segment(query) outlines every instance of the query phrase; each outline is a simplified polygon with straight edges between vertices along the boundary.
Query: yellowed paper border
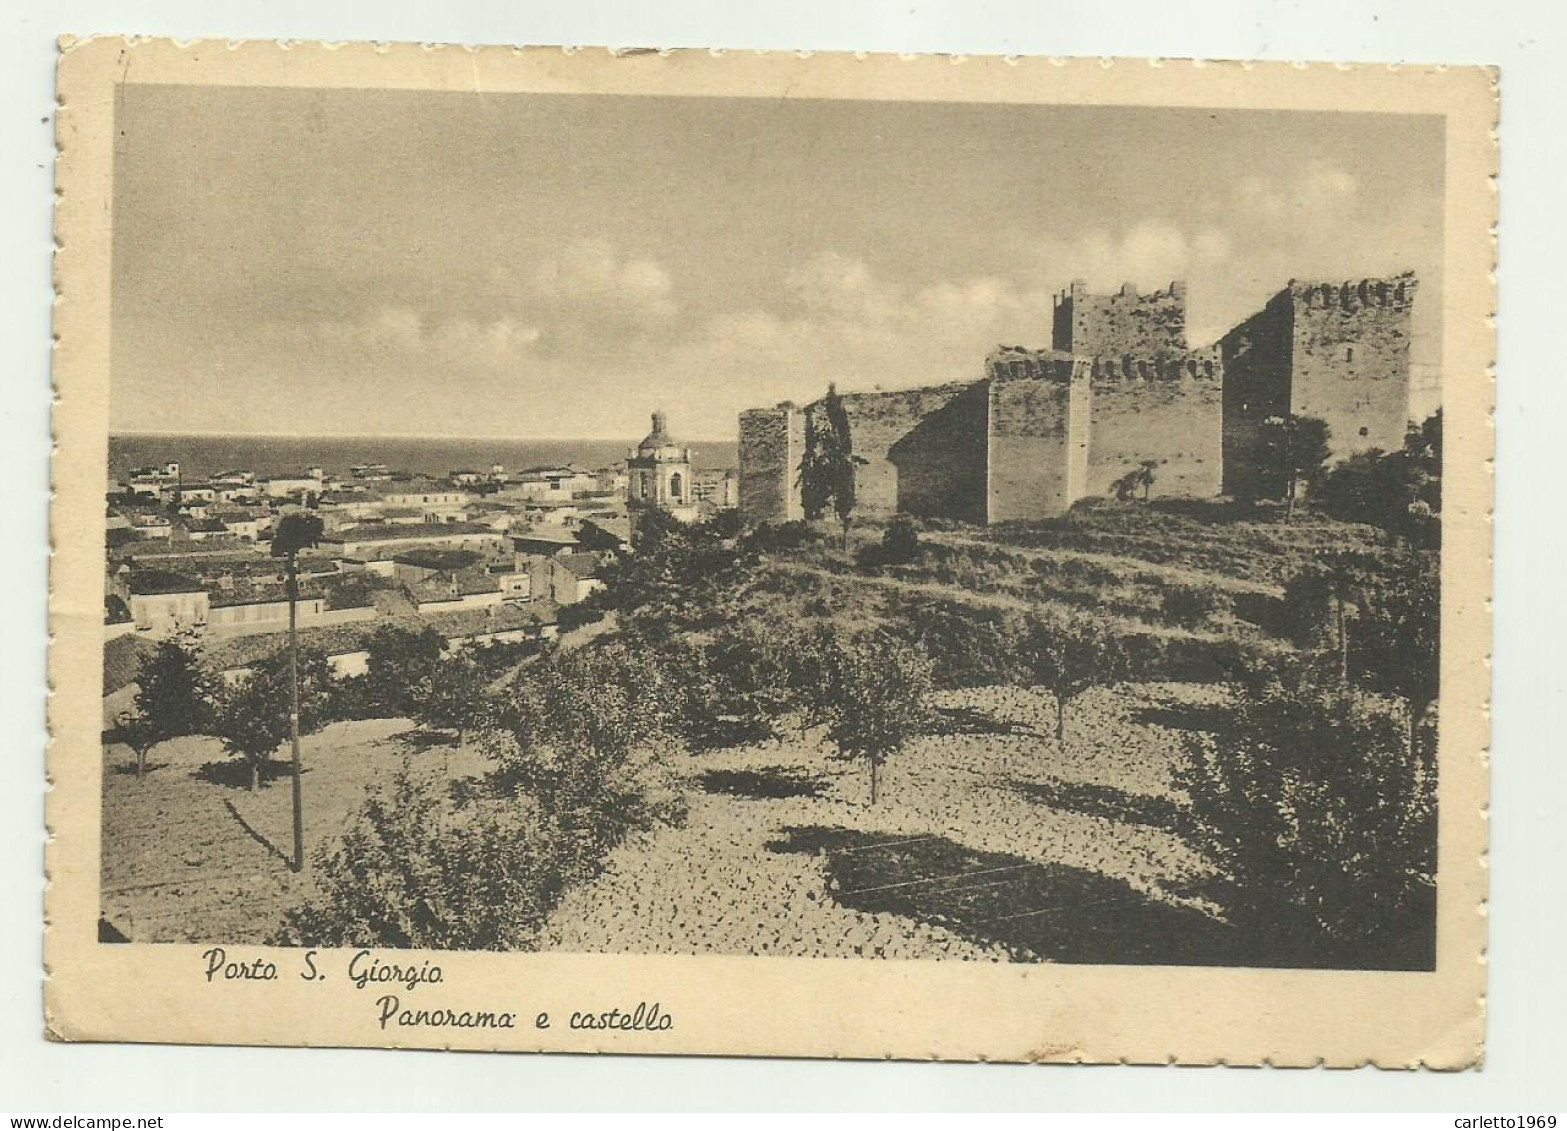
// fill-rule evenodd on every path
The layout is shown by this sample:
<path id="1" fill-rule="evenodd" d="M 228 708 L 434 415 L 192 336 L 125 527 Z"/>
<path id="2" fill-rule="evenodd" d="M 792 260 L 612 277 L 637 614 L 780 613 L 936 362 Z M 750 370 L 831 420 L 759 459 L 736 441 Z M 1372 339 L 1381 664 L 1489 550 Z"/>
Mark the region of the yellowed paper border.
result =
<path id="1" fill-rule="evenodd" d="M 46 1009 L 48 1035 L 59 1040 L 465 1048 L 551 1051 L 1024 1061 L 1462 1067 L 1478 1063 L 1483 1039 L 1491 499 L 1496 73 L 1475 68 L 1361 66 L 681 52 L 616 54 L 594 50 L 102 40 L 64 41 L 59 71 L 55 440 L 51 620 Z M 418 954 L 444 967 L 443 1007 L 516 1010 L 516 1030 L 379 1031 L 370 990 L 355 990 L 343 975 L 350 951 L 317 955 L 326 982 L 295 982 L 299 953 L 259 948 L 285 972 L 279 984 L 206 984 L 199 946 L 97 944 L 104 505 L 108 420 L 111 187 L 115 97 L 121 83 L 267 86 L 1177 106 L 1443 114 L 1447 124 L 1443 381 L 1445 439 L 1438 956 L 1436 973 L 1407 973 L 537 954 Z M 562 1017 L 653 1000 L 678 1021 L 662 1033 L 571 1032 Z M 557 1021 L 544 1031 L 533 1020 L 546 1010 Z"/>

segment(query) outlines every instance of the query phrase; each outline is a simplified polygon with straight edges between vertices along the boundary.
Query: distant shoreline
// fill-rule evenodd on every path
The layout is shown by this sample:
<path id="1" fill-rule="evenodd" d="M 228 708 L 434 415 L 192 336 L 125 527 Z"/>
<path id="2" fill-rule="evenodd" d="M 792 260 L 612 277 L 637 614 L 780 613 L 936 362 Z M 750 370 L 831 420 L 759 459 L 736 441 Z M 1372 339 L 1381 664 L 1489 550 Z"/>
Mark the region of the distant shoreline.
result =
<path id="1" fill-rule="evenodd" d="M 397 434 L 383 433 L 292 433 L 113 430 L 108 433 L 110 439 L 236 439 L 266 441 L 270 440 L 295 442 L 318 441 L 411 442 L 469 444 L 542 444 L 617 444 L 635 448 L 641 437 L 581 437 L 441 436 L 418 433 Z M 718 438 L 680 437 L 681 442 L 689 446 L 738 444 L 738 437 Z"/>
<path id="2" fill-rule="evenodd" d="M 641 438 L 525 440 L 476 437 L 438 438 L 416 436 L 274 435 L 231 433 L 109 433 L 108 470 L 112 477 L 126 477 L 133 468 L 179 461 L 187 480 L 239 468 L 262 475 L 298 475 L 305 467 L 320 466 L 330 474 L 346 476 L 354 465 L 386 464 L 391 470 L 442 479 L 459 470 L 486 471 L 496 463 L 513 472 L 530 467 L 572 465 L 594 470 L 622 463 Z M 676 432 L 677 441 L 693 451 L 693 465 L 701 470 L 738 467 L 738 442 L 686 440 Z"/>

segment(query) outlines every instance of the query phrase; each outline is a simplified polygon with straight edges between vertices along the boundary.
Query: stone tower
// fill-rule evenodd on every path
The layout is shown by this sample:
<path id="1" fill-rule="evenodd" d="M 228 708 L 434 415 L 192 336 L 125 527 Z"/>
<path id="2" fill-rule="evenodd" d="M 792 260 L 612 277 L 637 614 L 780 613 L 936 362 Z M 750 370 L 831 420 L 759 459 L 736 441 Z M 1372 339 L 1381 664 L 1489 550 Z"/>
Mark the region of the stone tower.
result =
<path id="1" fill-rule="evenodd" d="M 1257 313 L 1228 333 L 1220 342 L 1224 369 L 1224 493 L 1238 496 L 1272 497 L 1283 491 L 1261 471 L 1266 420 L 1287 415 L 1317 417 L 1329 424 L 1330 462 L 1370 448 L 1392 451 L 1401 447 L 1409 418 L 1413 317 L 1418 281 L 1411 271 L 1396 276 L 1331 283 L 1290 282 Z"/>

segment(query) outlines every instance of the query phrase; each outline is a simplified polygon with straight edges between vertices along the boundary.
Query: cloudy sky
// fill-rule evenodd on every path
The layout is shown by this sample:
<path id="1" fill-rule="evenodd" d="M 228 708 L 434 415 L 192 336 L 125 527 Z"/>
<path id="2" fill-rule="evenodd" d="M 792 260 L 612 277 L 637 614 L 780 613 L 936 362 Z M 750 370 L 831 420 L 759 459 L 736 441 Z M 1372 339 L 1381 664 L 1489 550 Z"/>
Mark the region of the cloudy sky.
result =
<path id="1" fill-rule="evenodd" d="M 685 439 L 732 438 L 740 408 L 819 396 L 830 379 L 851 390 L 979 377 L 984 354 L 999 343 L 1047 346 L 1052 293 L 1079 277 L 1098 289 L 1188 280 L 1192 343 L 1207 344 L 1293 277 L 1340 280 L 1416 268 L 1430 297 L 1439 287 L 1443 145 L 1439 120 L 1378 115 L 802 101 L 224 89 L 127 85 L 118 106 L 114 212 L 112 423 L 114 430 L 634 439 L 660 406 Z"/>

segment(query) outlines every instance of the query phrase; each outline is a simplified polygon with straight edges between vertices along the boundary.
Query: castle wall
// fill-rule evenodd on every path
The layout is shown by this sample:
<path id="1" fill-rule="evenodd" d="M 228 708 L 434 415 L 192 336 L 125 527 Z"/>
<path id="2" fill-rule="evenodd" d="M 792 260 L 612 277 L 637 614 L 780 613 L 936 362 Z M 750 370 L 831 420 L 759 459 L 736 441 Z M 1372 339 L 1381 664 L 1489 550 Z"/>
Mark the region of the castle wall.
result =
<path id="1" fill-rule="evenodd" d="M 897 469 L 897 511 L 921 516 L 950 518 L 982 524 L 987 520 L 987 477 L 988 382 L 974 382 L 932 414 L 922 418 L 889 449 L 888 457 Z"/>
<path id="2" fill-rule="evenodd" d="M 1292 354 L 1291 411 L 1297 415 L 1319 417 L 1329 424 L 1332 459 L 1373 447 L 1388 451 L 1401 448 L 1409 415 L 1410 350 L 1416 281 L 1410 276 L 1335 284 L 1293 284 L 1290 290 L 1294 311 Z"/>
<path id="3" fill-rule="evenodd" d="M 867 462 L 858 469 L 856 484 L 856 513 L 866 516 L 889 516 L 897 511 L 899 504 L 899 469 L 892 458 L 892 449 L 924 421 L 943 410 L 972 386 L 973 381 L 903 390 L 842 395 L 841 399 L 849 424 L 854 454 Z M 804 411 L 817 415 L 818 426 L 826 427 L 822 401 L 816 401 Z M 937 474 L 923 466 L 919 474 Z"/>
<path id="4" fill-rule="evenodd" d="M 754 523 L 779 523 L 804 518 L 796 481 L 803 450 L 803 415 L 791 404 L 771 408 L 747 410 L 739 415 L 739 506 L 746 519 Z"/>
<path id="5" fill-rule="evenodd" d="M 1115 356 L 1128 355 L 1157 356 L 1186 353 L 1186 297 L 1184 283 L 1172 283 L 1171 288 L 1144 295 L 1128 283 L 1116 295 L 1090 295 L 1085 284 L 1074 282 L 1069 291 L 1057 299 L 1052 319 L 1052 348 L 1084 356 Z"/>
<path id="6" fill-rule="evenodd" d="M 1156 466 L 1149 497 L 1211 497 L 1220 493 L 1223 467 L 1222 438 L 1222 383 L 1217 371 L 1206 373 L 1199 362 L 1196 377 L 1184 363 L 1160 366 L 1161 375 L 1150 378 L 1098 378 L 1093 381 L 1090 438 L 1083 494 L 1089 496 L 1114 495 L 1113 482 L 1148 461 Z"/>
<path id="7" fill-rule="evenodd" d="M 1222 492 L 1237 498 L 1277 497 L 1284 486 L 1268 473 L 1262 456 L 1264 420 L 1289 413 L 1294 329 L 1293 303 L 1288 291 L 1276 295 L 1265 307 L 1223 336 L 1218 345 L 1223 365 Z"/>
<path id="8" fill-rule="evenodd" d="M 1087 432 L 1092 390 L 1086 370 L 1068 380 L 1045 377 L 994 379 L 989 382 L 989 452 L 988 521 L 994 522 L 1045 517 L 1064 512 L 1079 495 L 1087 462 L 1088 440 Z"/>
<path id="9" fill-rule="evenodd" d="M 1064 512 L 1081 497 L 1112 494 L 1114 481 L 1149 460 L 1157 467 L 1150 495 L 1278 498 L 1285 486 L 1267 456 L 1268 419 L 1291 413 L 1328 421 L 1334 459 L 1370 447 L 1400 447 L 1409 413 L 1415 278 L 1408 275 L 1346 284 L 1291 284 L 1211 348 L 1186 349 L 1184 285 L 1145 296 L 1126 286 L 1116 295 L 1091 296 L 1080 282 L 1058 298 L 1052 317 L 1053 350 L 999 349 L 986 360 L 986 380 L 843 396 L 859 467 L 857 511 L 870 517 L 905 512 L 980 522 L 1040 518 Z M 741 414 L 740 506 L 750 522 L 802 518 L 796 481 L 807 413 L 826 426 L 820 403 L 753 410 Z"/>

